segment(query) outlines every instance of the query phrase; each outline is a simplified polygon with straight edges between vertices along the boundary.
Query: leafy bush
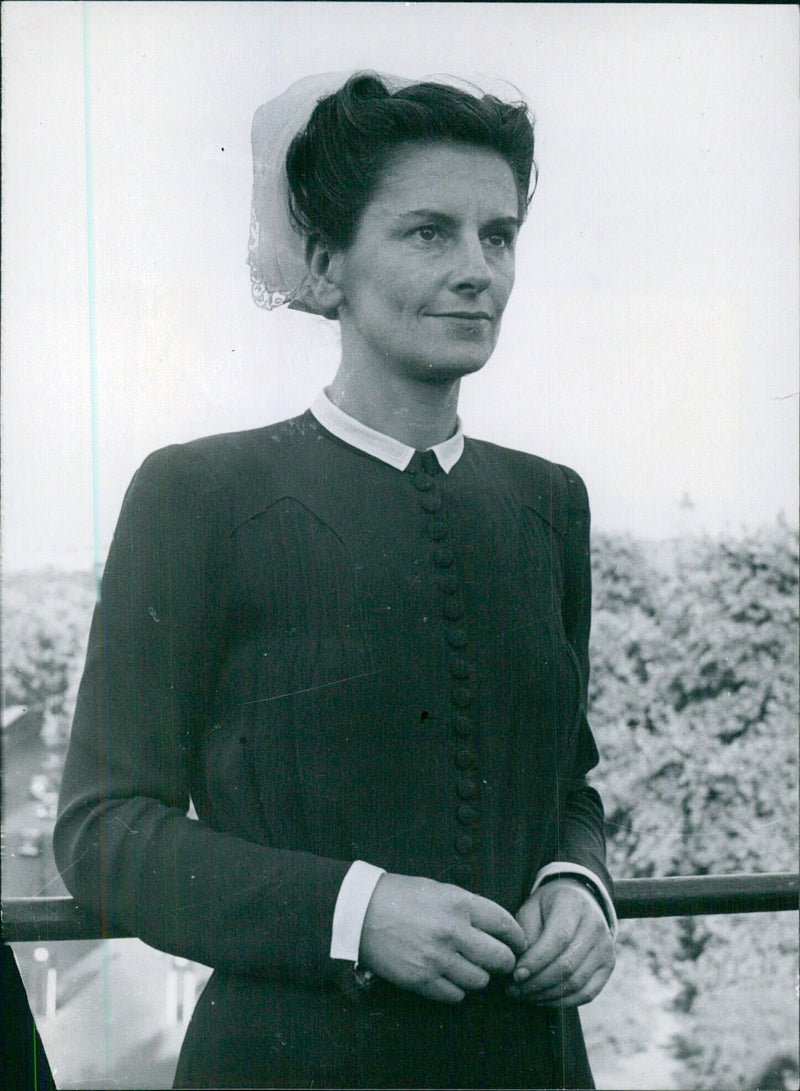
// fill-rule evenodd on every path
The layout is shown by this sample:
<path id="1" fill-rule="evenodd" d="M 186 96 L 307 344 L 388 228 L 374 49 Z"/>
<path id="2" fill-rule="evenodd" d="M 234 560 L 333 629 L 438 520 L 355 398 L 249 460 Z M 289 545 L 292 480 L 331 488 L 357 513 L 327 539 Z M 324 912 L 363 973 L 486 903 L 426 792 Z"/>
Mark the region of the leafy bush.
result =
<path id="1" fill-rule="evenodd" d="M 618 877 L 797 870 L 797 662 L 798 542 L 796 532 L 780 524 L 737 539 L 700 539 L 649 548 L 628 539 L 597 537 L 594 554 L 595 600 L 593 639 L 592 719 L 602 756 L 601 788 L 607 808 L 610 863 Z M 791 998 L 796 977 L 796 924 L 783 916 L 713 917 L 677 919 L 657 944 L 648 944 L 645 929 L 632 938 L 662 980 L 674 982 L 677 1007 L 687 1018 L 675 1046 L 690 1087 L 745 1087 L 771 1053 L 795 1051 L 797 1009 Z"/>
<path id="2" fill-rule="evenodd" d="M 3 707 L 22 705 L 41 713 L 45 730 L 63 741 L 67 736 L 84 657 L 94 597 L 92 578 L 88 575 L 47 570 L 36 573 L 21 573 L 6 577 L 3 592 L 2 640 L 3 652 Z"/>

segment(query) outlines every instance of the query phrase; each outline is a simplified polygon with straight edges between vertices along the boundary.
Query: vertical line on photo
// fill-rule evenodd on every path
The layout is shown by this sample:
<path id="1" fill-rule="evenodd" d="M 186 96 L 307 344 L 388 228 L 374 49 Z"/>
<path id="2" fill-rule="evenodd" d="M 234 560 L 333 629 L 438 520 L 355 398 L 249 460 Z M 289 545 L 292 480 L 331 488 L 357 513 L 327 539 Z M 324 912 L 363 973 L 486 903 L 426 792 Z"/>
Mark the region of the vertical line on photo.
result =
<path id="1" fill-rule="evenodd" d="M 101 571 L 100 540 L 99 450 L 98 393 L 96 316 L 94 185 L 94 173 L 92 131 L 89 13 L 88 0 L 82 0 L 84 132 L 85 156 L 87 256 L 88 321 L 91 437 L 92 481 L 93 559 L 95 602 L 100 600 L 100 575 Z"/>
<path id="2" fill-rule="evenodd" d="M 101 571 L 100 538 L 98 378 L 97 358 L 94 190 L 94 170 L 92 132 L 89 2 L 84 0 L 81 5 L 82 24 L 84 128 L 86 200 L 88 317 L 92 473 L 93 567 L 95 601 L 99 603 L 101 595 L 100 582 Z M 109 1071 L 111 1063 L 109 954 L 108 942 L 102 941 L 103 1012 L 103 1046 L 105 1072 Z"/>

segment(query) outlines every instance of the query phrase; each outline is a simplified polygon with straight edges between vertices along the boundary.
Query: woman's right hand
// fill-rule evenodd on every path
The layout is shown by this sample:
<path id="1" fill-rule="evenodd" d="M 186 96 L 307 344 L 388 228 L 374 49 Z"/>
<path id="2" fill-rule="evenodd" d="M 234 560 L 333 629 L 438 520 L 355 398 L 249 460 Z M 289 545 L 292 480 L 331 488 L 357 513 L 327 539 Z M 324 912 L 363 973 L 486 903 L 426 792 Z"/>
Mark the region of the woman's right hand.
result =
<path id="1" fill-rule="evenodd" d="M 418 877 L 384 873 L 376 885 L 363 922 L 358 966 L 371 970 L 387 981 L 435 1000 L 457 1004 L 468 990 L 480 990 L 486 986 L 492 973 L 511 973 L 526 944 L 522 928 L 510 913 L 494 902 L 456 886 Z"/>

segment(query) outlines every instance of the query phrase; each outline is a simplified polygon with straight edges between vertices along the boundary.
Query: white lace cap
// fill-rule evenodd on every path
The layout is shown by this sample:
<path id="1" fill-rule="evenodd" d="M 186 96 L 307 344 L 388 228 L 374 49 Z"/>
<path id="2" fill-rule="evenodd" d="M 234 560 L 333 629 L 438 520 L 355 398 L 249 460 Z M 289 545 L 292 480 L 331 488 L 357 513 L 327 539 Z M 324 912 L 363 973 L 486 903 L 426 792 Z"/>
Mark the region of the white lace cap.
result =
<path id="1" fill-rule="evenodd" d="M 318 101 L 342 87 L 354 72 L 315 74 L 298 81 L 279 96 L 258 108 L 254 116 L 251 135 L 254 173 L 248 253 L 253 299 L 257 305 L 270 310 L 286 304 L 295 309 L 321 314 L 308 284 L 305 256 L 305 237 L 292 220 L 289 209 L 286 157 L 292 139 L 307 123 Z M 413 81 L 383 74 L 377 74 L 389 88 L 396 89 Z"/>

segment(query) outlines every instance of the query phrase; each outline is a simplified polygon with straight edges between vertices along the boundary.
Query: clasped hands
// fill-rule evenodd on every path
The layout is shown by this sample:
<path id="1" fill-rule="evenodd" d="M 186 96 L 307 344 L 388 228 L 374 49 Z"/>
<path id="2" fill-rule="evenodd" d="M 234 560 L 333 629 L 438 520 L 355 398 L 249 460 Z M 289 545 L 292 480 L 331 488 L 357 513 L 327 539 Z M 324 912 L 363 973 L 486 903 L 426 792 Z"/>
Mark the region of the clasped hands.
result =
<path id="1" fill-rule="evenodd" d="M 377 882 L 362 928 L 359 964 L 392 983 L 438 1001 L 459 1003 L 467 992 L 485 989 L 492 974 L 511 974 L 507 995 L 547 1006 L 566 1007 L 588 1003 L 602 990 L 614 967 L 614 944 L 603 912 L 593 895 L 582 885 L 566 876 L 542 885 L 521 907 L 515 918 L 495 902 L 454 886 L 419 877 L 385 874 Z"/>

